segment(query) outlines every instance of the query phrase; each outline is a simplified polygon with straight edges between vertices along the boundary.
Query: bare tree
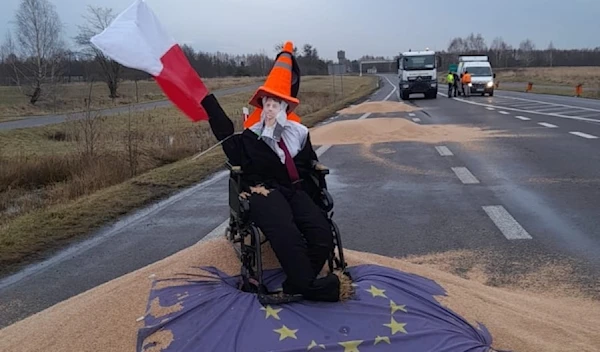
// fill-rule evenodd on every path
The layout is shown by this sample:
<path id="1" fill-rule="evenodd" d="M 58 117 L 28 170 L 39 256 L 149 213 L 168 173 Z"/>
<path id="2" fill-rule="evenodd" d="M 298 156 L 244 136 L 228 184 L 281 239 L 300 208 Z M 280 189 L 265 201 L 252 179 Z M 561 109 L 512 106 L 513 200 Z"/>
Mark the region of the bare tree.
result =
<path id="1" fill-rule="evenodd" d="M 552 41 L 551 41 L 547 49 L 547 54 L 549 66 L 552 67 L 553 65 L 553 56 L 555 49 L 555 48 Z"/>
<path id="2" fill-rule="evenodd" d="M 467 51 L 473 52 L 475 53 L 479 53 L 487 51 L 487 46 L 484 39 L 481 34 L 474 35 L 472 32 L 465 40 L 464 42 L 466 43 Z"/>
<path id="3" fill-rule="evenodd" d="M 125 144 L 127 156 L 127 160 L 129 165 L 130 173 L 130 177 L 133 177 L 137 175 L 139 163 L 139 119 L 135 118 L 135 127 L 133 127 L 131 105 L 129 108 L 127 123 L 127 129 L 125 139 Z"/>
<path id="4" fill-rule="evenodd" d="M 453 53 L 463 53 L 467 51 L 468 50 L 467 46 L 465 42 L 462 38 L 458 37 L 452 39 L 448 47 L 448 52 Z"/>
<path id="5" fill-rule="evenodd" d="M 80 45 L 86 48 L 86 51 L 95 57 L 96 62 L 100 65 L 103 77 L 107 85 L 109 92 L 109 97 L 113 99 L 118 97 L 118 86 L 120 76 L 123 70 L 122 65 L 106 56 L 97 48 L 91 42 L 91 38 L 108 27 L 115 17 L 111 9 L 107 8 L 88 6 L 88 14 L 83 16 L 86 21 L 85 25 L 79 27 L 79 34 L 75 37 L 75 41 Z"/>
<path id="6" fill-rule="evenodd" d="M 74 116 L 69 116 L 67 120 L 71 122 L 74 132 L 77 137 L 81 149 L 80 151 L 86 158 L 93 159 L 98 155 L 99 142 L 106 117 L 100 115 L 100 112 L 92 112 L 91 105 L 93 85 L 93 81 L 89 82 L 88 94 L 86 101 L 86 107 L 85 114 L 81 119 Z"/>
<path id="7" fill-rule="evenodd" d="M 16 14 L 16 37 L 23 63 L 19 69 L 15 69 L 23 79 L 30 81 L 30 90 L 22 90 L 24 94 L 30 97 L 30 103 L 35 104 L 42 96 L 42 88 L 44 84 L 56 82 L 59 72 L 59 65 L 62 61 L 61 56 L 64 52 L 65 45 L 62 39 L 62 24 L 53 4 L 46 0 L 22 0 Z"/>
<path id="8" fill-rule="evenodd" d="M 495 64 L 499 66 L 504 58 L 504 66 L 507 67 L 507 60 L 511 49 L 510 45 L 505 42 L 502 37 L 497 37 L 493 39 L 493 40 L 490 46 L 490 50 L 494 53 L 496 60 Z"/>
<path id="9" fill-rule="evenodd" d="M 527 39 L 522 41 L 519 45 L 519 54 L 521 59 L 522 59 L 526 66 L 531 66 L 535 58 L 534 55 L 533 51 L 535 50 L 535 46 L 533 42 L 529 39 Z"/>

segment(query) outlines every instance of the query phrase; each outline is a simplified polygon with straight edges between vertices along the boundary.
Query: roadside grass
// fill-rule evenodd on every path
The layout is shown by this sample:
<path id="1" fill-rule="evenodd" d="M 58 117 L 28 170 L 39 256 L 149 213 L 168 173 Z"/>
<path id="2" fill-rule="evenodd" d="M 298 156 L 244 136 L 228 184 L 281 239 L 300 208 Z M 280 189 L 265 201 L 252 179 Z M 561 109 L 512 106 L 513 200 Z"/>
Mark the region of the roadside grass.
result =
<path id="1" fill-rule="evenodd" d="M 216 142 L 207 122 L 191 123 L 177 110 L 172 107 L 102 118 L 91 116 L 88 120 L 66 122 L 62 124 L 0 133 L 0 274 L 4 274 L 89 235 L 95 230 L 134 210 L 171 195 L 204 179 L 223 167 L 226 158 L 219 146 L 195 160 L 191 158 L 199 152 L 205 151 Z M 331 77 L 304 77 L 299 97 L 301 103 L 297 111 L 306 126 L 311 127 L 343 108 L 375 91 L 377 78 L 372 76 L 344 77 L 344 96 L 341 96 L 339 77 L 335 89 Z M 225 110 L 234 121 L 238 132 L 242 127 L 241 111 L 253 92 L 246 92 L 218 98 Z"/>
<path id="2" fill-rule="evenodd" d="M 89 83 L 80 82 L 76 83 L 69 83 L 46 87 L 49 94 L 32 106 L 28 101 L 28 97 L 21 93 L 18 87 L 10 86 L 0 86 L 0 122 L 33 116 L 78 112 L 86 110 L 86 102 L 89 95 Z M 104 82 L 92 82 L 92 89 L 91 109 L 96 110 L 124 106 L 135 103 L 162 100 L 166 99 L 159 86 L 152 80 L 139 80 L 136 87 L 136 81 L 121 81 L 118 91 L 120 96 L 114 100 L 110 98 L 107 86 Z M 264 81 L 264 77 L 222 77 L 218 78 L 204 78 L 203 80 L 209 89 L 216 90 L 248 85 Z"/>
<path id="3" fill-rule="evenodd" d="M 587 67 L 535 67 L 513 68 L 494 68 L 494 71 L 497 75 L 497 80 L 508 82 L 532 82 L 536 85 L 549 85 L 570 87 L 574 93 L 574 87 L 578 84 L 583 84 L 584 86 L 597 88 L 600 82 L 600 66 L 591 66 Z"/>

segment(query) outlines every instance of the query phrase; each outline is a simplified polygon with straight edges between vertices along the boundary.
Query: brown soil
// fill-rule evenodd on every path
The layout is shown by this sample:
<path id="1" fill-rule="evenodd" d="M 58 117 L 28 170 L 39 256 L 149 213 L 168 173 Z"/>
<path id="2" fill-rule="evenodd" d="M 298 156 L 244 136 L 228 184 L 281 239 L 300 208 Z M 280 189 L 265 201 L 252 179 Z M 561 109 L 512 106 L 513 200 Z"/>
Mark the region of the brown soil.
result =
<path id="1" fill-rule="evenodd" d="M 233 249 L 224 238 L 217 239 L 197 244 L 172 256 L 83 293 L 4 329 L 0 330 L 0 340 L 5 351 L 135 351 L 136 331 L 143 325 L 135 320 L 142 315 L 147 314 L 146 305 L 151 284 L 151 274 L 155 274 L 157 279 L 171 277 L 179 272 L 191 272 L 193 266 L 212 265 L 231 275 L 238 274 L 239 266 Z M 592 300 L 568 294 L 552 296 L 537 294 L 513 287 L 507 288 L 490 287 L 482 284 L 485 274 L 480 271 L 470 280 L 444 271 L 444 255 L 432 256 L 402 260 L 354 251 L 346 250 L 346 258 L 350 265 L 369 263 L 391 267 L 424 276 L 434 280 L 447 290 L 448 296 L 439 300 L 473 323 L 479 321 L 487 326 L 494 338 L 495 349 L 510 349 L 521 352 L 536 351 L 578 352 L 595 351 L 600 344 L 600 334 L 596 333 L 600 322 L 600 305 Z M 167 330 L 150 337 L 162 346 L 168 346 L 173 337 Z M 265 268 L 277 267 L 277 262 L 268 245 L 265 249 Z M 457 253 L 450 253 L 449 258 L 457 258 Z"/>

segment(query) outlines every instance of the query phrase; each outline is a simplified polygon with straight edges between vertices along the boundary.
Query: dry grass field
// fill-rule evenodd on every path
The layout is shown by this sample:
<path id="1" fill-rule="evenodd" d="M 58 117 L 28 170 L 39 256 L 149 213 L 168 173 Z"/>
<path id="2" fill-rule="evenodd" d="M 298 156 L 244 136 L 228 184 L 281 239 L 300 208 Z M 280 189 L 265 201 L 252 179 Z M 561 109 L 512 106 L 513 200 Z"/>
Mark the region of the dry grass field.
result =
<path id="1" fill-rule="evenodd" d="M 107 117 L 98 117 L 92 114 L 89 119 L 70 121 L 56 125 L 0 132 L 0 267 L 7 270 L 9 266 L 35 257 L 36 253 L 64 245 L 72 239 L 86 234 L 126 213 L 195 183 L 222 167 L 225 159 L 220 146 L 194 161 L 191 156 L 206 150 L 216 142 L 207 122 L 193 123 L 175 108 L 170 107 Z M 376 78 L 371 76 L 344 78 L 344 96 L 341 95 L 339 77 L 335 89 L 331 77 L 304 77 L 299 96 L 301 103 L 297 110 L 303 121 L 309 127 L 376 89 Z M 220 97 L 221 103 L 240 131 L 242 109 L 247 103 L 253 91 Z"/>
<path id="2" fill-rule="evenodd" d="M 16 87 L 0 86 L 0 121 L 22 116 L 56 114 L 84 111 L 90 88 L 89 83 L 71 83 L 49 88 L 49 95 L 34 105 L 29 104 L 27 97 Z M 152 80 L 137 81 L 125 81 L 121 83 L 118 90 L 120 97 L 113 100 L 109 96 L 107 87 L 104 82 L 92 82 L 91 110 L 116 107 L 131 104 L 165 99 L 164 95 L 157 84 Z M 215 90 L 247 85 L 263 81 L 262 77 L 226 77 L 222 78 L 204 78 L 203 80 L 209 89 Z"/>
<path id="3" fill-rule="evenodd" d="M 600 66 L 594 67 L 538 67 L 526 68 L 504 69 L 496 69 L 493 71 L 497 73 L 497 80 L 508 82 L 533 82 L 535 87 L 536 84 L 543 85 L 552 85 L 573 87 L 578 84 L 583 84 L 584 87 L 597 88 L 600 84 Z"/>

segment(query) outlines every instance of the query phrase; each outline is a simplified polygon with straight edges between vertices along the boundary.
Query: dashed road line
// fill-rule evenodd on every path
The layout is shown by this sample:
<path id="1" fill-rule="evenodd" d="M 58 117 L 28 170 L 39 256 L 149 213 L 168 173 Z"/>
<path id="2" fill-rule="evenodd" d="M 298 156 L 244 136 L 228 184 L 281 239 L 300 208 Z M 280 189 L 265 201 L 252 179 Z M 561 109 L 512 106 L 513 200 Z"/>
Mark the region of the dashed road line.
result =
<path id="1" fill-rule="evenodd" d="M 592 135 L 581 132 L 579 132 L 573 131 L 568 133 L 581 137 L 589 139 L 596 139 L 599 137 Z"/>
<path id="2" fill-rule="evenodd" d="M 549 123 L 541 122 L 537 124 L 539 124 L 539 125 L 550 128 L 557 128 L 557 126 Z"/>
<path id="3" fill-rule="evenodd" d="M 504 111 L 498 111 L 499 113 L 504 115 L 508 115 L 511 113 Z"/>
<path id="4" fill-rule="evenodd" d="M 365 119 L 373 113 L 369 112 L 367 113 L 365 113 L 358 118 L 358 120 L 360 120 Z"/>
<path id="5" fill-rule="evenodd" d="M 530 235 L 510 214 L 503 206 L 497 205 L 492 206 L 483 206 L 482 208 L 491 219 L 497 227 L 508 240 L 531 239 L 533 238 Z"/>
<path id="6" fill-rule="evenodd" d="M 421 122 L 421 119 L 419 118 L 413 118 L 412 120 L 415 122 Z"/>
<path id="7" fill-rule="evenodd" d="M 465 167 L 452 167 L 452 169 L 456 175 L 460 180 L 463 184 L 478 184 L 479 180 Z"/>
<path id="8" fill-rule="evenodd" d="M 409 113 L 408 115 L 411 117 L 416 116 L 414 113 Z"/>
<path id="9" fill-rule="evenodd" d="M 486 109 L 490 111 L 494 111 L 495 109 L 496 108 L 486 107 Z"/>
<path id="10" fill-rule="evenodd" d="M 445 146 L 436 146 L 435 148 L 441 156 L 453 156 L 453 153 Z"/>
<path id="11" fill-rule="evenodd" d="M 522 116 L 517 115 L 516 117 L 515 115 L 515 118 L 525 121 L 531 120 L 530 119 L 530 118 Z"/>

